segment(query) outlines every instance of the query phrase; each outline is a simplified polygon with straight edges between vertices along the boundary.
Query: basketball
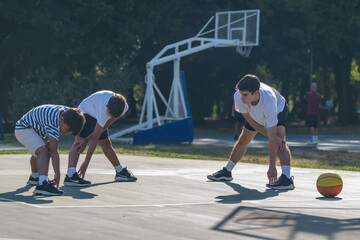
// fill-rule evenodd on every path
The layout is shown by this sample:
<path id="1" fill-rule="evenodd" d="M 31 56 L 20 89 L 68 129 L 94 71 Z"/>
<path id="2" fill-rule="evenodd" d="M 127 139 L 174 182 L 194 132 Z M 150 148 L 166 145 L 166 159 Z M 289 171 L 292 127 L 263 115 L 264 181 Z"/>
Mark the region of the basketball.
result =
<path id="1" fill-rule="evenodd" d="M 317 182 L 317 188 L 319 193 L 325 197 L 330 198 L 332 198 L 338 195 L 341 191 L 343 186 L 343 182 L 341 176 L 335 173 L 323 173 L 318 177 Z"/>

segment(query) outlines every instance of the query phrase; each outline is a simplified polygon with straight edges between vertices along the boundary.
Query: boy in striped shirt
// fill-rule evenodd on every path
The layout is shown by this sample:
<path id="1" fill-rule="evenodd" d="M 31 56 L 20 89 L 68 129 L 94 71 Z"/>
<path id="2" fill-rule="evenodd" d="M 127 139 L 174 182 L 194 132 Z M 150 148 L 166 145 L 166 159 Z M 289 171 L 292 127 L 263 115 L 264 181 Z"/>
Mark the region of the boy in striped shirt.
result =
<path id="1" fill-rule="evenodd" d="M 68 134 L 71 132 L 74 136 L 79 134 L 85 122 L 85 118 L 82 112 L 77 108 L 71 108 L 59 105 L 42 105 L 32 109 L 21 118 L 16 124 L 15 131 L 15 135 L 18 141 L 26 147 L 30 151 L 31 155 L 30 163 L 32 172 L 28 182 L 29 185 L 37 185 L 34 191 L 35 194 L 50 195 L 62 195 L 62 191 L 58 189 L 60 180 L 60 171 L 59 158 L 58 141 L 60 133 Z M 55 174 L 54 179 L 50 181 L 48 179 L 49 159 L 51 158 Z M 48 141 L 46 144 L 43 140 L 48 136 Z"/>

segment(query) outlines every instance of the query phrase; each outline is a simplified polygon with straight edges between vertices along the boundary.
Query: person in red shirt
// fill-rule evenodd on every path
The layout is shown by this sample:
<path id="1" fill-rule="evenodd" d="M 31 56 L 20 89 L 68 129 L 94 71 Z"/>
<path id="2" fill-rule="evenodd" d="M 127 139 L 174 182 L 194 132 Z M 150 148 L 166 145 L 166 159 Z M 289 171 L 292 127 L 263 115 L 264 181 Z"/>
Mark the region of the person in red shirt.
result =
<path id="1" fill-rule="evenodd" d="M 307 108 L 306 113 L 307 115 L 306 120 L 306 124 L 310 129 L 310 130 L 312 137 L 311 141 L 308 142 L 308 145 L 317 145 L 318 143 L 318 122 L 319 108 L 323 109 L 327 109 L 328 108 L 322 106 L 321 101 L 321 96 L 317 91 L 317 84 L 312 82 L 311 87 L 311 91 L 306 92 L 305 98 L 307 102 Z"/>

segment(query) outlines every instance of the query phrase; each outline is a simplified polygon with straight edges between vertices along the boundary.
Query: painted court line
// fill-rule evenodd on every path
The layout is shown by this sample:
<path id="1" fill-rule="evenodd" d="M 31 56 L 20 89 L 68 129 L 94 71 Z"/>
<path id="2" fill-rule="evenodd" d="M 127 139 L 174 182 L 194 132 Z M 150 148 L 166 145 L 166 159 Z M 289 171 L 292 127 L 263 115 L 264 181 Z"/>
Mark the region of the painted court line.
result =
<path id="1" fill-rule="evenodd" d="M 199 205 L 203 205 L 220 204 L 220 203 L 216 201 L 208 202 L 202 202 L 176 203 L 154 204 L 146 204 L 124 205 L 90 205 L 56 206 L 46 206 L 33 204 L 29 204 L 24 202 L 14 200 L 0 197 L 0 200 L 5 201 L 16 203 L 32 207 L 45 209 L 49 209 L 72 208 L 128 208 L 151 207 L 173 207 L 180 206 Z M 243 200 L 239 201 L 231 201 L 221 202 L 221 204 L 228 204 L 245 203 L 262 204 L 267 203 L 265 204 L 270 204 L 274 202 L 278 203 L 281 202 L 303 202 L 303 200 L 265 200 L 261 201 L 257 200 Z M 359 201 L 360 198 L 353 198 L 351 199 L 342 199 L 339 201 Z M 266 208 L 274 208 L 270 206 L 265 207 Z M 344 207 L 340 209 L 345 209 Z"/>

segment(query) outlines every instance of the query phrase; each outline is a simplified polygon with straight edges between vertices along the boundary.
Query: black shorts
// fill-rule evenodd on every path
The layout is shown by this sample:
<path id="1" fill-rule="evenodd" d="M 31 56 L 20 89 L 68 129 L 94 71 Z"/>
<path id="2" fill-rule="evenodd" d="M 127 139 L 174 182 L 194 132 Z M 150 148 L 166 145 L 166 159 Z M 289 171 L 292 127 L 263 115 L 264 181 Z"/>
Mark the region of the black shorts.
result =
<path id="1" fill-rule="evenodd" d="M 287 103 L 285 103 L 283 111 L 281 112 L 277 115 L 278 121 L 277 126 L 282 126 L 286 127 L 287 121 L 288 112 L 288 108 Z M 248 130 L 252 131 L 256 131 L 255 129 L 251 127 L 251 125 L 247 122 L 245 121 L 244 127 L 245 126 Z"/>
<path id="2" fill-rule="evenodd" d="M 317 128 L 318 124 L 318 116 L 316 115 L 307 114 L 306 119 L 306 126 L 311 127 Z"/>
<path id="3" fill-rule="evenodd" d="M 87 114 L 84 114 L 86 121 L 84 126 L 82 130 L 79 135 L 81 137 L 85 138 L 91 134 L 92 134 L 95 128 L 97 121 L 95 118 Z M 102 132 L 99 138 L 99 140 L 104 140 L 102 139 L 108 138 L 109 134 L 108 133 L 108 129 L 107 129 L 103 132 Z"/>
<path id="4" fill-rule="evenodd" d="M 235 114 L 234 118 L 235 122 L 240 122 L 238 123 L 244 124 L 246 120 L 245 119 L 242 114 L 236 111 L 235 110 L 234 116 Z"/>

